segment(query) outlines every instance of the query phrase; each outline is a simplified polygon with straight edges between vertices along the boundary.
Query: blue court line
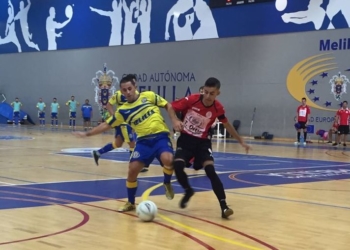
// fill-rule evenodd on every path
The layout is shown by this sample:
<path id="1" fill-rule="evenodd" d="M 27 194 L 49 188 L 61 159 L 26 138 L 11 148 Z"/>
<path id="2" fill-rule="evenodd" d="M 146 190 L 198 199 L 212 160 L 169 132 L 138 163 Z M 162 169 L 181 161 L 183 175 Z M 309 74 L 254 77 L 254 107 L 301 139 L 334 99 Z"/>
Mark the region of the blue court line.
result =
<path id="1" fill-rule="evenodd" d="M 284 201 L 292 202 L 297 203 L 312 205 L 323 206 L 328 207 L 345 209 L 350 210 L 350 207 L 333 205 L 321 203 L 304 201 L 299 200 L 295 200 L 283 198 L 269 196 L 257 195 L 251 194 L 247 194 L 231 191 L 224 191 L 227 193 L 238 194 L 238 195 L 255 197 L 268 199 Z"/>
<path id="2" fill-rule="evenodd" d="M 23 182 L 28 183 L 37 183 L 35 182 L 24 180 L 14 178 L 2 176 L 0 176 L 0 180 L 2 177 L 3 179 L 14 180 Z"/>

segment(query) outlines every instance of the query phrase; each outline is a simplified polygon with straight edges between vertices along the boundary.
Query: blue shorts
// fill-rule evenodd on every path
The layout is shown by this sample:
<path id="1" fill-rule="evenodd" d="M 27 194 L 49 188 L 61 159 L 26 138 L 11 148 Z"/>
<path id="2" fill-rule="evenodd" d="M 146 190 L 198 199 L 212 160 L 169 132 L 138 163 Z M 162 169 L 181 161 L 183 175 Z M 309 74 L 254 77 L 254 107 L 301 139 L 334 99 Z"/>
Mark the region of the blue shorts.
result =
<path id="1" fill-rule="evenodd" d="M 74 112 L 70 111 L 70 118 L 76 118 L 76 112 Z"/>
<path id="2" fill-rule="evenodd" d="M 38 117 L 42 119 L 43 118 L 45 118 L 45 112 L 42 112 L 38 111 Z"/>
<path id="3" fill-rule="evenodd" d="M 13 111 L 13 117 L 18 117 L 19 119 L 20 115 L 20 112 L 19 111 L 15 111 L 14 113 Z"/>
<path id="4" fill-rule="evenodd" d="M 160 158 L 161 154 L 165 152 L 168 152 L 172 154 L 174 153 L 173 150 L 172 144 L 168 133 L 161 133 L 152 138 L 146 139 L 142 139 L 138 141 L 137 140 L 136 146 L 131 156 L 130 161 L 130 162 L 137 161 L 143 162 L 146 166 L 151 164 L 155 158 L 162 164 Z"/>
<path id="5" fill-rule="evenodd" d="M 120 126 L 115 127 L 115 137 L 121 136 L 121 137 L 123 141 L 129 143 L 127 142 L 132 142 L 136 139 L 134 139 L 134 134 L 132 129 L 129 125 L 125 124 L 118 125 Z"/>
<path id="6" fill-rule="evenodd" d="M 58 117 L 58 113 L 51 113 L 51 118 L 53 119 L 57 119 Z"/>

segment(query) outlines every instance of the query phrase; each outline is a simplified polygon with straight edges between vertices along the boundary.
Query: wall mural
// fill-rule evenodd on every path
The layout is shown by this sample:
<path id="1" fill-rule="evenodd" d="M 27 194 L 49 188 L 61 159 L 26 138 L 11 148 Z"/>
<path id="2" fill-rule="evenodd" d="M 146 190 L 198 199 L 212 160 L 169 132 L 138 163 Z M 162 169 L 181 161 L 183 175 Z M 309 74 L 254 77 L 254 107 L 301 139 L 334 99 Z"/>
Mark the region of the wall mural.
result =
<path id="1" fill-rule="evenodd" d="M 11 53 L 110 46 L 204 39 L 292 32 L 346 28 L 350 28 L 350 0 L 279 0 L 259 4 L 209 9 L 208 0 L 169 0 L 165 1 L 145 0 L 54 0 L 50 1 L 36 0 L 2 0 L 0 4 L 0 53 Z"/>

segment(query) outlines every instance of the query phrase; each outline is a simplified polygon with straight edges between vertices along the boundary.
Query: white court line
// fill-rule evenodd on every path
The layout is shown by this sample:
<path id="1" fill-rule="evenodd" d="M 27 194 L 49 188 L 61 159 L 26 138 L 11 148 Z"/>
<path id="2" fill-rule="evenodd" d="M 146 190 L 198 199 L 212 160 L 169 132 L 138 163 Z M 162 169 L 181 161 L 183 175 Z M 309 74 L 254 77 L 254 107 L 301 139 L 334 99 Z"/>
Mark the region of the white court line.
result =
<path id="1" fill-rule="evenodd" d="M 5 184 L 7 186 L 8 185 L 12 185 L 10 186 L 14 185 L 18 185 L 16 184 L 5 182 L 0 181 L 0 184 Z"/>
<path id="2" fill-rule="evenodd" d="M 248 166 L 259 166 L 274 165 L 278 165 L 281 163 L 262 163 L 260 164 L 248 164 Z"/>

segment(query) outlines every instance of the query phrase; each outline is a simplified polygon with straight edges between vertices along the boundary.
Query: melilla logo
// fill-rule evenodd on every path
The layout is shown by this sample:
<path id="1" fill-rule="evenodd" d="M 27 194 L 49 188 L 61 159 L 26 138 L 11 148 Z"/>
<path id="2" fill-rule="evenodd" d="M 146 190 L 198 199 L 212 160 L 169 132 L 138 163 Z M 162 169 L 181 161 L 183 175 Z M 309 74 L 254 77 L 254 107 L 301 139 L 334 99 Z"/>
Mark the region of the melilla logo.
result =
<path id="1" fill-rule="evenodd" d="M 295 64 L 287 76 L 287 88 L 292 97 L 294 97 L 299 103 L 304 96 L 307 100 L 307 103 L 310 107 L 322 110 L 331 111 L 338 110 L 341 105 L 342 100 L 345 100 L 347 84 L 349 83 L 348 77 L 343 73 L 339 71 L 338 63 L 335 61 L 335 57 L 328 53 L 326 54 L 321 54 L 309 57 Z M 345 69 L 347 73 L 350 69 Z"/>

